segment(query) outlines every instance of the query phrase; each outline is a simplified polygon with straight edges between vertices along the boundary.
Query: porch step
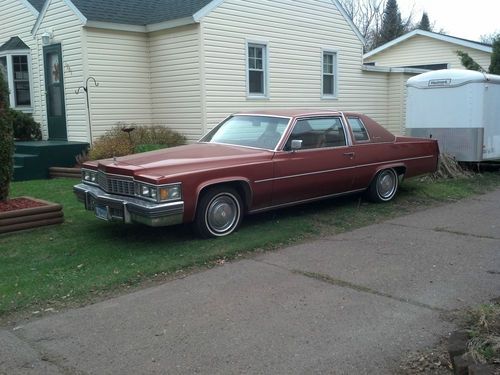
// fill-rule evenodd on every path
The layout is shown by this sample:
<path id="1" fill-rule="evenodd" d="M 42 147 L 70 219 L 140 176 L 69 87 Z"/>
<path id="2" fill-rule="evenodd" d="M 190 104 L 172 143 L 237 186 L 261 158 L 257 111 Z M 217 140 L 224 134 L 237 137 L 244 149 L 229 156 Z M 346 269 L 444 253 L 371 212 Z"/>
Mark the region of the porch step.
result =
<path id="1" fill-rule="evenodd" d="M 17 181 L 33 179 L 41 179 L 45 178 L 45 175 L 43 169 L 40 169 L 39 162 L 39 155 L 19 153 L 15 153 L 13 156 L 14 162 L 14 172 L 13 177 L 14 181 Z"/>
<path id="2" fill-rule="evenodd" d="M 13 157 L 14 159 L 14 165 L 17 166 L 21 166 L 30 165 L 30 163 L 36 163 L 36 161 L 38 157 L 38 155 L 30 154 L 25 154 L 15 153 Z"/>

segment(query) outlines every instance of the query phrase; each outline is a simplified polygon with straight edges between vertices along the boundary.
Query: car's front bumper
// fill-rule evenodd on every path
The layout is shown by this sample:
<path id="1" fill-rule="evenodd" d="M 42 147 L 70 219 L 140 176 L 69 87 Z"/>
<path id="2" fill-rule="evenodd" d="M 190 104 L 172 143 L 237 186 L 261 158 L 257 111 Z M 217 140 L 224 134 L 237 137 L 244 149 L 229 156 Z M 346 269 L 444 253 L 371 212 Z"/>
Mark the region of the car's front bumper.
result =
<path id="1" fill-rule="evenodd" d="M 184 202 L 180 201 L 161 203 L 150 202 L 137 198 L 106 193 L 98 187 L 85 184 L 74 185 L 73 189 L 79 201 L 83 202 L 86 209 L 95 212 L 97 217 L 105 220 L 114 221 L 121 221 L 127 223 L 140 223 L 155 227 L 173 225 L 182 223 L 184 210 Z"/>

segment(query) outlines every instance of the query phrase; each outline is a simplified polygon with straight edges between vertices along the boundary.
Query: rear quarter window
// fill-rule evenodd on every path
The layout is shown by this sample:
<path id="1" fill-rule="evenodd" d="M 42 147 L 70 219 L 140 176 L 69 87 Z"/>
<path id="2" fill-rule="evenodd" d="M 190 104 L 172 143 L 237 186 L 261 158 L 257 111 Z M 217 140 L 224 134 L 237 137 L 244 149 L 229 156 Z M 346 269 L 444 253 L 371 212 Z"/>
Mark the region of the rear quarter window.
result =
<path id="1" fill-rule="evenodd" d="M 355 141 L 360 142 L 367 141 L 371 140 L 366 129 L 361 119 L 356 117 L 348 117 L 348 121 L 352 131 Z"/>

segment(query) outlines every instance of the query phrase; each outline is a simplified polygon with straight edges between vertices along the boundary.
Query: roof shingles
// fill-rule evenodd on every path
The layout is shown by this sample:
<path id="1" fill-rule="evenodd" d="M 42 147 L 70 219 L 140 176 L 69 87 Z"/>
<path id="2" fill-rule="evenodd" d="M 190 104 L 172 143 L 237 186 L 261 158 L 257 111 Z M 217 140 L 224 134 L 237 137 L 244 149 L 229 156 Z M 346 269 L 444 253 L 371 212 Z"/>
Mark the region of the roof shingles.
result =
<path id="1" fill-rule="evenodd" d="M 105 0 L 72 0 L 72 2 L 87 19 L 91 21 L 95 21 L 136 25 L 142 26 L 167 21 L 188 17 L 194 14 L 213 0 Z M 43 6 L 44 0 L 28 0 L 39 12 Z"/>

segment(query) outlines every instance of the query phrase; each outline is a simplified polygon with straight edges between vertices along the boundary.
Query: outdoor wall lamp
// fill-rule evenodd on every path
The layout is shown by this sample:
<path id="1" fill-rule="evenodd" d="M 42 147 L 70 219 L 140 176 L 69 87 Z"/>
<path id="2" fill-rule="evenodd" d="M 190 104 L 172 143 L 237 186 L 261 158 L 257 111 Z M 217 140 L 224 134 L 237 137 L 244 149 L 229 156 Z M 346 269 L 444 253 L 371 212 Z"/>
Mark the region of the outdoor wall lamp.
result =
<path id="1" fill-rule="evenodd" d="M 50 29 L 46 30 L 45 31 L 41 37 L 43 46 L 44 45 L 48 45 L 52 42 L 53 38 L 53 34 L 52 30 L 48 30 Z"/>

